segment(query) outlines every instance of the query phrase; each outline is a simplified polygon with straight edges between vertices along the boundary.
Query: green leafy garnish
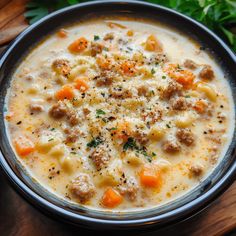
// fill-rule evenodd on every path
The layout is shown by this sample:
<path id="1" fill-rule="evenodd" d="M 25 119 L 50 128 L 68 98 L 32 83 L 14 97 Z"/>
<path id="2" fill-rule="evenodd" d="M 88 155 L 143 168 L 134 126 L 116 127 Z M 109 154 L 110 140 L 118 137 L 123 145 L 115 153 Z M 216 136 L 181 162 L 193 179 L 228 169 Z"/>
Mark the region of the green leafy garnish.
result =
<path id="1" fill-rule="evenodd" d="M 172 127 L 168 124 L 166 124 L 167 128 L 171 128 Z"/>
<path id="2" fill-rule="evenodd" d="M 51 138 L 48 140 L 49 142 L 54 140 L 54 138 Z"/>
<path id="3" fill-rule="evenodd" d="M 133 139 L 135 138 L 129 137 L 126 143 L 124 144 L 123 149 L 123 150 L 127 151 L 125 150 L 132 149 L 130 150 L 136 149 L 136 150 L 140 148 L 138 147 L 135 140 Z"/>
<path id="4" fill-rule="evenodd" d="M 154 152 L 152 152 L 152 156 L 156 156 L 156 153 Z"/>
<path id="5" fill-rule="evenodd" d="M 166 79 L 166 76 L 162 76 L 162 79 Z"/>
<path id="6" fill-rule="evenodd" d="M 100 39 L 101 38 L 97 35 L 94 35 L 94 41 L 96 41 Z"/>
<path id="7" fill-rule="evenodd" d="M 96 118 L 100 118 L 101 115 L 105 115 L 107 113 L 105 112 L 101 109 L 97 109 L 99 110 L 96 110 Z"/>
<path id="8" fill-rule="evenodd" d="M 152 67 L 151 72 L 154 76 L 155 72 L 154 67 L 153 69 Z"/>
<path id="9" fill-rule="evenodd" d="M 102 142 L 103 144 L 103 140 L 99 137 L 97 137 L 93 139 L 88 143 L 87 142 L 87 147 L 94 148 L 101 144 Z"/>
<path id="10" fill-rule="evenodd" d="M 126 151 L 129 149 L 131 150 L 135 150 L 136 152 L 141 154 L 150 162 L 152 161 L 152 157 L 149 155 L 147 153 L 145 149 L 145 147 L 139 147 L 136 142 L 134 138 L 130 137 L 129 137 L 127 141 L 123 146 L 123 150 Z"/>
<path id="11" fill-rule="evenodd" d="M 148 2 L 159 4 L 175 10 L 189 16 L 202 23 L 212 30 L 221 37 L 230 45 L 232 49 L 236 52 L 236 33 L 235 29 L 236 21 L 236 4 L 235 0 L 148 0 Z"/>
<path id="12" fill-rule="evenodd" d="M 115 127 L 113 127 L 109 130 L 117 130 L 117 128 Z"/>

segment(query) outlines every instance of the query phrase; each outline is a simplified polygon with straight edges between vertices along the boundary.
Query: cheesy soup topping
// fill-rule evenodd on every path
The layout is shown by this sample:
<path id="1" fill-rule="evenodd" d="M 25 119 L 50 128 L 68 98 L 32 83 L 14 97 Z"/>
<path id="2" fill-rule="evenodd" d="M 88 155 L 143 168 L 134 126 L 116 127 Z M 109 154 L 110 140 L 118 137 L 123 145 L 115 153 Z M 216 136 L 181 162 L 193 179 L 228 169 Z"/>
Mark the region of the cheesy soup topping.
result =
<path id="1" fill-rule="evenodd" d="M 93 208 L 123 211 L 153 207 L 169 202 L 197 186 L 201 180 L 209 174 L 225 151 L 230 140 L 233 120 L 233 106 L 230 89 L 221 69 L 200 47 L 197 43 L 167 27 L 149 22 L 133 20 L 100 20 L 85 22 L 67 28 L 58 30 L 35 48 L 22 62 L 14 74 L 8 97 L 6 117 L 10 139 L 19 160 L 39 183 L 61 198 Z"/>

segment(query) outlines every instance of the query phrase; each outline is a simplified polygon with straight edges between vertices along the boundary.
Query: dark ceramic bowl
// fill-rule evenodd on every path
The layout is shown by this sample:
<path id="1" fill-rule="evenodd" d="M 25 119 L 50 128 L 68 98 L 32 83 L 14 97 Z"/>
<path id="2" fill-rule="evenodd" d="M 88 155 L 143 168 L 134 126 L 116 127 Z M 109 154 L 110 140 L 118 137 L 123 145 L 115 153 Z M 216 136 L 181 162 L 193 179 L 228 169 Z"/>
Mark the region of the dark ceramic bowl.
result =
<path id="1" fill-rule="evenodd" d="M 178 29 L 196 40 L 216 59 L 223 69 L 225 74 L 229 81 L 234 98 L 234 103 L 236 103 L 236 82 L 235 77 L 236 60 L 234 55 L 223 41 L 205 27 L 197 22 L 172 10 L 162 7 L 142 2 L 130 1 L 102 1 L 86 3 L 74 6 L 53 13 L 29 27 L 10 45 L 1 58 L 0 63 L 0 117 L 1 115 L 0 124 L 0 146 L 2 155 L 0 155 L 0 163 L 3 170 L 14 187 L 19 192 L 32 204 L 44 212 L 59 219 L 73 224 L 95 229 L 137 229 L 155 226 L 159 228 L 185 219 L 192 216 L 202 210 L 227 189 L 234 181 L 236 169 L 236 157 L 235 153 L 236 139 L 236 134 L 235 129 L 233 139 L 225 155 L 216 168 L 209 177 L 200 183 L 198 187 L 182 197 L 174 201 L 159 207 L 149 210 L 145 210 L 133 213 L 129 212 L 121 214 L 113 214 L 89 209 L 66 202 L 56 197 L 30 178 L 26 171 L 17 160 L 8 141 L 4 121 L 4 105 L 7 88 L 9 87 L 11 76 L 23 56 L 38 42 L 57 28 L 85 17 L 89 18 L 104 15 L 116 15 L 137 16 L 158 21 Z"/>

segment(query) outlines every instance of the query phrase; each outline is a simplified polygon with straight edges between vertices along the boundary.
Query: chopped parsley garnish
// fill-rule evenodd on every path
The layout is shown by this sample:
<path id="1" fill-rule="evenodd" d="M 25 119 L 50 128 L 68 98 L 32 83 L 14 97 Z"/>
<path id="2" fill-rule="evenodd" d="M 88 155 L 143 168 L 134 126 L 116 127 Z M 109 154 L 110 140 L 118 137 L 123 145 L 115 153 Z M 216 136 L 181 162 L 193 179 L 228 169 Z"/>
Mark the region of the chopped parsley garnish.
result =
<path id="1" fill-rule="evenodd" d="M 191 96 L 190 95 L 186 95 L 185 98 L 190 98 Z"/>
<path id="2" fill-rule="evenodd" d="M 131 137 L 130 136 L 125 144 L 124 143 L 123 150 L 126 151 L 129 149 L 137 151 L 135 152 L 141 154 L 150 162 L 152 161 L 152 157 L 149 155 L 148 155 L 145 147 L 139 147 L 136 142 L 134 138 Z"/>
<path id="3" fill-rule="evenodd" d="M 151 72 L 154 76 L 155 72 L 154 67 L 153 69 L 152 67 Z"/>
<path id="4" fill-rule="evenodd" d="M 131 51 L 133 50 L 133 49 L 129 47 L 126 48 Z"/>
<path id="5" fill-rule="evenodd" d="M 135 138 L 129 137 L 126 143 L 124 144 L 123 149 L 123 150 L 127 151 L 125 150 L 132 149 L 130 150 L 136 149 L 136 150 L 140 148 L 138 147 L 135 140 L 133 139 Z"/>
<path id="6" fill-rule="evenodd" d="M 99 137 L 97 137 L 93 139 L 88 143 L 87 142 L 87 147 L 93 148 L 92 147 L 94 148 L 101 144 L 102 142 L 103 144 L 103 140 Z"/>
<path id="7" fill-rule="evenodd" d="M 51 128 L 50 131 L 54 131 L 55 129 L 56 128 Z"/>
<path id="8" fill-rule="evenodd" d="M 168 124 L 166 124 L 167 128 L 171 128 L 172 127 Z"/>
<path id="9" fill-rule="evenodd" d="M 75 152 L 74 151 L 70 152 L 70 153 L 74 155 L 78 153 Z"/>
<path id="10" fill-rule="evenodd" d="M 96 118 L 100 118 L 100 115 L 105 115 L 107 113 L 105 112 L 101 109 L 97 109 L 99 110 L 96 110 Z"/>
<path id="11" fill-rule="evenodd" d="M 162 79 L 166 79 L 166 76 L 162 76 Z"/>
<path id="12" fill-rule="evenodd" d="M 100 39 L 101 38 L 97 35 L 94 35 L 94 41 L 96 41 Z"/>
<path id="13" fill-rule="evenodd" d="M 152 152 L 152 156 L 156 156 L 156 153 L 154 152 Z"/>
<path id="14" fill-rule="evenodd" d="M 48 140 L 49 142 L 54 140 L 54 138 L 51 138 Z"/>

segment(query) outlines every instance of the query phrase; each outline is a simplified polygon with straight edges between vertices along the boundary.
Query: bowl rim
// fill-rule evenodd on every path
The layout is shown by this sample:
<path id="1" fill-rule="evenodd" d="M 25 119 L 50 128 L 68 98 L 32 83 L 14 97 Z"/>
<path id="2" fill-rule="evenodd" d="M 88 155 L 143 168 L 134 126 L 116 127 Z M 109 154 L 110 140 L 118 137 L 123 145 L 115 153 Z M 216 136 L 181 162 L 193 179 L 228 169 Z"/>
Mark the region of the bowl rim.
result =
<path id="1" fill-rule="evenodd" d="M 57 206 L 40 196 L 32 190 L 18 177 L 2 154 L 2 147 L 0 147 L 1 151 L 0 156 L 0 164 L 5 173 L 8 177 L 10 181 L 24 197 L 46 211 L 56 213 L 58 216 L 70 221 L 75 222 L 79 221 L 85 224 L 92 223 L 98 226 L 102 224 L 113 226 L 117 226 L 123 228 L 127 226 L 136 226 L 140 225 L 147 226 L 163 221 L 166 223 L 175 221 L 177 219 L 183 219 L 193 214 L 197 213 L 200 209 L 204 208 L 226 190 L 234 181 L 236 174 L 236 159 L 231 167 L 230 166 L 224 176 L 213 186 L 203 194 L 192 201 L 180 207 L 169 212 L 163 213 L 163 214 L 151 217 L 147 217 L 143 219 L 132 219 L 124 220 L 114 219 L 110 220 L 106 219 L 99 219 L 70 212 Z M 45 17 L 29 27 L 25 30 L 10 44 L 0 59 L 0 69 L 12 51 L 22 39 L 26 35 L 30 34 L 32 30 L 38 27 L 46 21 L 67 11 L 70 11 L 74 9 L 78 9 L 91 6 L 111 4 L 124 4 L 148 6 L 157 9 L 155 10 L 161 9 L 164 11 L 171 13 L 184 20 L 196 25 L 216 40 L 227 53 L 230 58 L 236 63 L 236 58 L 234 54 L 224 42 L 210 30 L 205 26 L 189 17 L 168 8 L 155 4 L 131 0 L 127 1 L 110 0 L 108 1 L 95 1 L 77 4 L 54 12 Z"/>

